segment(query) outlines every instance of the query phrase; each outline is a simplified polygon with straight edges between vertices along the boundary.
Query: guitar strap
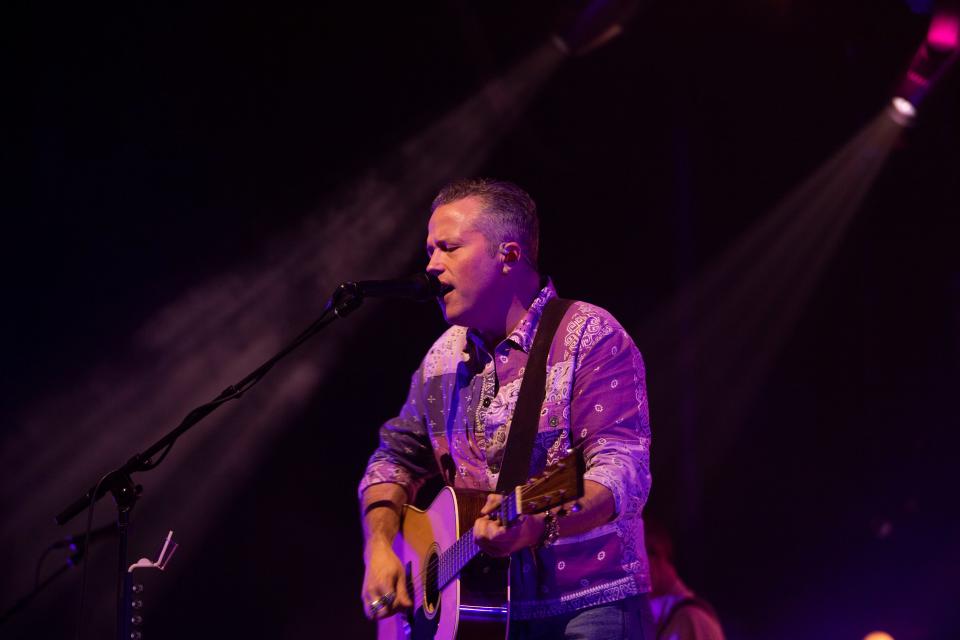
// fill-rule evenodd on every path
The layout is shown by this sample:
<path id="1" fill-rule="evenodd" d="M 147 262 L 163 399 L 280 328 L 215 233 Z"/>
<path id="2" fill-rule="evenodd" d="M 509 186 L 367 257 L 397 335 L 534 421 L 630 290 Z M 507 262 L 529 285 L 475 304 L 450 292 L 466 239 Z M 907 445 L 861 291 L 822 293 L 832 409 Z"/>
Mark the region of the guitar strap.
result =
<path id="1" fill-rule="evenodd" d="M 554 336 L 565 313 L 574 301 L 565 299 L 553 298 L 546 305 L 542 313 L 528 358 L 506 443 L 496 491 L 503 494 L 528 481 L 535 437 L 539 428 L 540 411 L 545 397 L 546 369 L 547 356 Z"/>

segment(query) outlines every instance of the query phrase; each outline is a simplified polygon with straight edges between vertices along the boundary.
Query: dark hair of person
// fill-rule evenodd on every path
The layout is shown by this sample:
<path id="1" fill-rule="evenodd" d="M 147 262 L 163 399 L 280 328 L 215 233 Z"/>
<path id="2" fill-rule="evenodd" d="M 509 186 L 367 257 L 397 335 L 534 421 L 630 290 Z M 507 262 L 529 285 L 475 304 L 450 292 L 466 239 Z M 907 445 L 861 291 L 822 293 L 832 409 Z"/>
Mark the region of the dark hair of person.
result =
<path id="1" fill-rule="evenodd" d="M 644 518 L 644 535 L 647 552 L 649 556 L 661 557 L 671 564 L 674 564 L 674 552 L 673 543 L 669 532 L 665 525 L 660 521 L 652 518 Z"/>

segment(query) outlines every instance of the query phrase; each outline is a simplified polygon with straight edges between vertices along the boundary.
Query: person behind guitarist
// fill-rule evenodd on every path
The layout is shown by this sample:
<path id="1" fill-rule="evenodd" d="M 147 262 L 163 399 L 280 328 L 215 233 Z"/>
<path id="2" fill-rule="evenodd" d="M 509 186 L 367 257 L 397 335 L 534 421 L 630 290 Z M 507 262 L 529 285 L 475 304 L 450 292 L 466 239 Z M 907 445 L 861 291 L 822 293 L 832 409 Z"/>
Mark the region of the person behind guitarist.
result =
<path id="1" fill-rule="evenodd" d="M 545 303 L 557 295 L 553 284 L 538 273 L 538 220 L 535 203 L 525 191 L 509 182 L 486 179 L 462 179 L 445 186 L 433 201 L 426 237 L 427 271 L 437 277 L 446 291 L 438 301 L 450 328 L 435 342 L 412 377 L 408 398 L 398 416 L 382 425 L 379 446 L 371 457 L 359 487 L 364 523 L 366 568 L 361 595 L 367 616 L 376 620 L 413 605 L 405 587 L 403 566 L 392 549 L 402 505 L 411 501 L 425 480 L 440 473 L 455 488 L 495 490 L 505 442 L 527 356 Z M 550 345 L 546 394 L 540 415 L 531 468 L 535 474 L 564 455 L 569 448 L 581 448 L 586 464 L 582 509 L 559 520 L 545 515 L 526 516 L 509 530 L 485 514 L 475 521 L 474 532 L 478 546 L 491 557 L 511 556 L 510 638 L 639 638 L 653 640 L 652 621 L 647 594 L 651 588 L 641 515 L 651 484 L 649 465 L 650 432 L 643 361 L 631 338 L 607 311 L 584 302 L 574 302 L 567 310 Z M 489 514 L 499 503 L 499 495 L 491 494 L 482 513 Z M 591 233 L 589 218 L 577 224 L 579 233 Z"/>

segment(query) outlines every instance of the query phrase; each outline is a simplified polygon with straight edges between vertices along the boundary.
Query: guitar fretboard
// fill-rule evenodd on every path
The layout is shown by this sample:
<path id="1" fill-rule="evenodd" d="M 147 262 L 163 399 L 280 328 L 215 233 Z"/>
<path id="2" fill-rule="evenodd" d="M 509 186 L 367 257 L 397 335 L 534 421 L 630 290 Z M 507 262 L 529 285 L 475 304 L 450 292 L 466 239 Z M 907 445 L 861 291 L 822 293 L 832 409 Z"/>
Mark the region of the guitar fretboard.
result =
<path id="1" fill-rule="evenodd" d="M 481 552 L 474 539 L 473 531 L 469 530 L 444 552 L 439 555 L 438 587 L 442 588 L 457 576 L 470 560 Z"/>
<path id="2" fill-rule="evenodd" d="M 480 551 L 474 539 L 473 529 L 463 535 L 453 544 L 440 554 L 438 560 L 438 588 L 443 588 L 458 575 L 461 571 Z M 500 520 L 508 525 L 512 524 L 517 519 L 516 500 L 514 493 L 505 495 L 498 514 Z"/>

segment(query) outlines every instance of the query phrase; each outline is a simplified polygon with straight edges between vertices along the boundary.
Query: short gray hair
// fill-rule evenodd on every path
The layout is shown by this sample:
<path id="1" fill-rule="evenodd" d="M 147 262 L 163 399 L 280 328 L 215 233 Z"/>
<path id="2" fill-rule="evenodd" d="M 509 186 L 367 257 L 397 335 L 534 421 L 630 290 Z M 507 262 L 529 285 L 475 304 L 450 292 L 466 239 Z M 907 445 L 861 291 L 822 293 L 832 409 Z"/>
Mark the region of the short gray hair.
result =
<path id="1" fill-rule="evenodd" d="M 535 202 L 526 191 L 511 182 L 486 178 L 461 178 L 453 181 L 443 187 L 434 199 L 431 206 L 431 213 L 441 206 L 472 196 L 480 198 L 486 208 L 476 224 L 477 229 L 490 241 L 491 248 L 494 252 L 502 241 L 516 241 L 520 244 L 527 261 L 536 271 L 538 263 L 539 241 L 539 221 Z"/>

